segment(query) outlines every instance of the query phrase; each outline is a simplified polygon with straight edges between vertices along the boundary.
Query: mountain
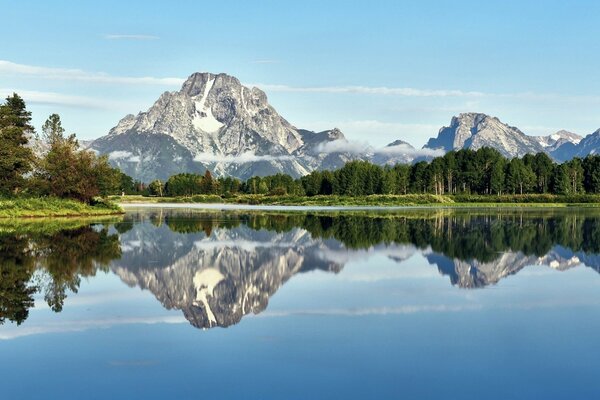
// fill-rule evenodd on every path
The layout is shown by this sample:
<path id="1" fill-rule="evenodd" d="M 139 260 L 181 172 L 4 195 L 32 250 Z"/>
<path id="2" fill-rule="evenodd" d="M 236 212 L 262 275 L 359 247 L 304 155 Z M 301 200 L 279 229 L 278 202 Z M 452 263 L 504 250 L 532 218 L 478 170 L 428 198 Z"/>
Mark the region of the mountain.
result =
<path id="1" fill-rule="evenodd" d="M 132 177 L 147 182 L 154 179 L 165 179 L 174 174 L 182 172 L 194 172 L 201 173 L 208 169 L 218 176 L 228 175 L 244 179 L 257 175 L 268 175 L 280 172 L 299 177 L 317 168 L 336 168 L 349 160 L 361 157 L 341 151 L 320 151 L 322 144 L 345 140 L 343 133 L 336 129 L 320 132 L 295 128 L 268 103 L 266 94 L 258 88 L 246 88 L 234 77 L 225 74 L 193 73 L 178 92 L 164 92 L 149 110 L 136 115 L 127 115 L 105 136 L 96 140 L 90 145 L 91 149 L 101 154 L 107 154 L 111 163 Z"/>
<path id="2" fill-rule="evenodd" d="M 424 147 L 430 149 L 439 149 L 447 151 L 470 148 L 475 150 L 484 147 L 493 147 L 506 157 L 520 157 L 528 153 L 544 152 L 544 148 L 536 138 L 526 135 L 518 129 L 503 123 L 497 118 L 479 113 L 462 113 L 452 118 L 450 126 L 441 128 L 436 138 L 431 138 Z"/>
<path id="3" fill-rule="evenodd" d="M 579 135 L 565 130 L 561 130 L 551 135 L 545 136 L 540 136 L 534 137 L 540 144 L 548 153 L 552 153 L 565 144 L 577 145 L 583 138 Z"/>
<path id="4" fill-rule="evenodd" d="M 591 154 L 600 154 L 600 128 L 598 130 L 582 139 L 577 143 L 571 143 L 567 142 L 559 146 L 551 153 L 557 161 L 566 161 L 571 159 L 574 157 L 578 157 L 583 158 Z"/>

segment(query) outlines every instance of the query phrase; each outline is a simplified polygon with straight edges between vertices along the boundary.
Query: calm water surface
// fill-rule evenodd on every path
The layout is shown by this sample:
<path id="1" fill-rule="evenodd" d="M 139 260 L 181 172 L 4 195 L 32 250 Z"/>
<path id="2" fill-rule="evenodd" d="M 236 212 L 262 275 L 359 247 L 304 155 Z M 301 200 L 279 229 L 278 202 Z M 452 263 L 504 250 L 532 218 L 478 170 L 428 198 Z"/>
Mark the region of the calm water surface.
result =
<path id="1" fill-rule="evenodd" d="M 122 218 L 100 221 L 0 222 L 0 399 L 194 399 L 203 397 L 249 399 L 385 398 L 518 399 L 600 399 L 600 273 L 600 210 L 465 210 L 355 211 L 205 210 L 148 208 L 131 210 Z"/>

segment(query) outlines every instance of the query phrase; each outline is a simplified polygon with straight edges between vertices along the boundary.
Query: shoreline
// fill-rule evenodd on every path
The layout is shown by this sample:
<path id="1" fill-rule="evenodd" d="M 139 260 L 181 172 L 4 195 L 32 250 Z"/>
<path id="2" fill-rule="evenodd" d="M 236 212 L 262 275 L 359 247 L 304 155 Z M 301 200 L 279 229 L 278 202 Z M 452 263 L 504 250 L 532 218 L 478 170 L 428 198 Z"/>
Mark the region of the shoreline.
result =
<path id="1" fill-rule="evenodd" d="M 233 211 L 238 210 L 261 211 L 375 211 L 424 210 L 451 209 L 483 209 L 487 208 L 498 209 L 557 209 L 580 208 L 600 208 L 600 204 L 593 204 L 585 203 L 575 204 L 527 203 L 492 203 L 488 204 L 482 203 L 440 204 L 392 205 L 341 205 L 337 206 L 327 205 L 297 205 L 261 204 L 217 203 L 151 202 L 127 202 L 118 204 L 126 211 L 132 209 L 176 209 L 221 210 Z"/>
<path id="2" fill-rule="evenodd" d="M 55 218 L 109 217 L 123 215 L 124 211 L 120 206 L 114 203 L 101 201 L 94 205 L 91 205 L 72 200 L 53 198 L 0 198 L 0 220 L 23 219 L 32 220 L 32 219 Z"/>
<path id="3" fill-rule="evenodd" d="M 391 195 L 347 196 L 330 195 L 324 196 L 301 196 L 287 195 L 283 196 L 253 195 L 242 194 L 230 197 L 224 197 L 217 195 L 199 195 L 175 197 L 146 197 L 138 195 L 132 195 L 121 197 L 114 196 L 109 199 L 123 207 L 129 204 L 182 204 L 207 205 L 211 208 L 218 207 L 244 206 L 317 207 L 323 207 L 327 209 L 336 209 L 342 207 L 379 207 L 383 208 L 430 207 L 466 208 L 471 207 L 484 207 L 488 208 L 509 207 L 600 207 L 600 195 L 591 194 L 571 196 L 540 194 L 518 195 L 444 195 L 422 194 Z"/>

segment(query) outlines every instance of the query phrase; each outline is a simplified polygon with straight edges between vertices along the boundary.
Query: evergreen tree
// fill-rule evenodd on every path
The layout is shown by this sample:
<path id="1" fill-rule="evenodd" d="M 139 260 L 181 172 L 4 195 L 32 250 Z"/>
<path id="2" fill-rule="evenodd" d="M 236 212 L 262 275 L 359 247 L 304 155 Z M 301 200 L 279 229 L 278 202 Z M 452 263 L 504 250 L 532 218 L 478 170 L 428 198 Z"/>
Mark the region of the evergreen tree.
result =
<path id="1" fill-rule="evenodd" d="M 33 152 L 26 146 L 28 142 L 28 136 L 33 134 L 34 130 L 30 123 L 31 119 L 31 114 L 26 109 L 25 102 L 16 93 L 11 96 L 7 97 L 5 103 L 0 106 L 0 194 L 9 195 L 22 191 L 25 185 L 24 175 L 31 171 L 34 158 Z"/>
<path id="2" fill-rule="evenodd" d="M 51 114 L 42 126 L 43 138 L 45 142 L 51 145 L 57 141 L 63 140 L 65 131 L 62 125 L 59 114 Z"/>

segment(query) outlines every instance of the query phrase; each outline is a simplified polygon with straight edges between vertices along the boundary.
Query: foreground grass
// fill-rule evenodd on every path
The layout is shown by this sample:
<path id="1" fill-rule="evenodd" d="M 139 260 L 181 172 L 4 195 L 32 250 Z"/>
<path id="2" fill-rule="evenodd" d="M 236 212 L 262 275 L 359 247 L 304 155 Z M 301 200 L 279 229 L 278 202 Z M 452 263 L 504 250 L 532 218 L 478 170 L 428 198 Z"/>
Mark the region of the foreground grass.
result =
<path id="1" fill-rule="evenodd" d="M 0 218 L 31 217 L 65 217 L 115 215 L 123 212 L 120 206 L 111 202 L 99 202 L 94 205 L 85 204 L 77 201 L 71 200 L 52 198 L 18 198 L 4 199 L 0 198 Z"/>
<path id="2" fill-rule="evenodd" d="M 579 195 L 571 196 L 530 194 L 526 195 L 504 195 L 500 196 L 482 195 L 443 195 L 421 194 L 393 195 L 347 196 L 289 196 L 250 195 L 242 194 L 229 197 L 223 197 L 216 195 L 197 195 L 186 197 L 153 197 L 133 196 L 115 197 L 111 200 L 124 203 L 215 203 L 261 205 L 331 206 L 433 206 L 456 207 L 518 207 L 522 206 L 535 207 L 558 207 L 575 206 L 600 207 L 600 195 Z"/>

